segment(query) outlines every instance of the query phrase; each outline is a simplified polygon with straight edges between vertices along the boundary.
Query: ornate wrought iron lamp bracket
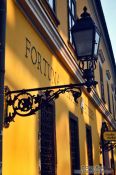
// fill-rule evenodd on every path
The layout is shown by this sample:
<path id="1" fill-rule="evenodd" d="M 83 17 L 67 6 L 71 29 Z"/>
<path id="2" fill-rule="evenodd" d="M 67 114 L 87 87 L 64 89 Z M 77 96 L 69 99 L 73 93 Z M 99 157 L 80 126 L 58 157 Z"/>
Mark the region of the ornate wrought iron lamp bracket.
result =
<path id="1" fill-rule="evenodd" d="M 15 116 L 18 115 L 24 117 L 29 116 L 34 114 L 39 110 L 47 103 L 51 102 L 55 100 L 59 97 L 60 94 L 65 94 L 63 93 L 69 92 L 71 93 L 73 97 L 75 102 L 77 103 L 78 98 L 81 96 L 82 92 L 81 88 L 84 86 L 86 86 L 89 90 L 90 92 L 90 86 L 92 85 L 96 85 L 96 83 L 94 80 L 88 88 L 88 82 L 75 84 L 64 85 L 56 86 L 46 87 L 31 89 L 26 89 L 14 91 L 11 91 L 7 88 L 5 88 L 5 104 L 6 112 L 4 122 L 4 127 L 9 127 L 10 122 L 14 121 Z"/>

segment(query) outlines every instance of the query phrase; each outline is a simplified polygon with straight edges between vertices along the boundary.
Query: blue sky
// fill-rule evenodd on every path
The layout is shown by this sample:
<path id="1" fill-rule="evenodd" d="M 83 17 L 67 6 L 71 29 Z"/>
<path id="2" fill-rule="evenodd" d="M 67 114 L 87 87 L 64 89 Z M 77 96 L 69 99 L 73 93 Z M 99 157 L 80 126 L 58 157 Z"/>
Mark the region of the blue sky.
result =
<path id="1" fill-rule="evenodd" d="M 115 59 L 115 64 L 116 62 L 116 0 L 101 0 L 103 10 L 107 26 L 111 41 L 114 55 Z"/>

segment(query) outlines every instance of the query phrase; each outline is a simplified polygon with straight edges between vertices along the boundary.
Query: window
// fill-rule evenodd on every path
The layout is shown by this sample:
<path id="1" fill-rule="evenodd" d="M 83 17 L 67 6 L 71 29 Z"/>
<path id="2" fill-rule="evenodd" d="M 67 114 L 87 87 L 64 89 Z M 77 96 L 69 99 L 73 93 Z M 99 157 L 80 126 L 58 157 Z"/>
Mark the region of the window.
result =
<path id="1" fill-rule="evenodd" d="M 71 31 L 70 31 L 72 27 L 74 24 L 74 23 L 76 16 L 76 0 L 68 0 L 68 32 L 69 36 L 69 40 L 72 44 L 72 40 Z"/>
<path id="2" fill-rule="evenodd" d="M 88 166 L 93 166 L 93 160 L 92 147 L 92 138 L 91 127 L 87 125 L 86 126 L 86 135 L 87 147 L 88 161 Z"/>
<path id="3" fill-rule="evenodd" d="M 54 105 L 52 104 L 46 104 L 46 105 L 42 107 L 41 112 L 41 117 L 40 122 L 41 126 L 41 138 L 40 142 L 41 146 L 40 154 L 41 160 L 41 175 L 55 175 L 56 173 L 56 146 L 55 129 L 55 112 Z"/>
<path id="4" fill-rule="evenodd" d="M 113 170 L 115 172 L 115 166 L 114 157 L 114 153 L 112 149 L 111 151 L 111 167 Z M 115 174 L 115 173 L 114 173 L 114 174 Z"/>
<path id="5" fill-rule="evenodd" d="M 45 14 L 46 12 L 49 18 L 50 16 L 50 20 L 54 23 L 57 28 L 58 26 L 60 23 L 60 22 L 57 17 L 56 12 L 56 0 L 42 0 L 41 2 L 43 5 L 45 10 Z"/>
<path id="6" fill-rule="evenodd" d="M 55 11 L 55 0 L 47 0 L 49 4 L 53 11 Z"/>
<path id="7" fill-rule="evenodd" d="M 111 112 L 111 108 L 110 99 L 110 94 L 108 80 L 107 82 L 107 88 L 108 100 L 108 107 L 110 112 Z"/>
<path id="8" fill-rule="evenodd" d="M 115 113 L 115 85 L 113 84 L 111 84 L 112 97 L 112 114 L 115 120 L 116 120 Z"/>
<path id="9" fill-rule="evenodd" d="M 80 170 L 80 160 L 79 145 L 79 137 L 78 124 L 78 120 L 76 116 L 75 116 L 71 113 L 69 113 L 69 119 L 70 135 L 70 144 L 71 160 L 71 167 L 72 175 L 76 174 L 73 172 L 76 170 Z"/>
<path id="10" fill-rule="evenodd" d="M 99 62 L 99 66 L 100 78 L 100 83 L 101 97 L 104 102 L 105 102 L 104 88 L 103 76 L 103 72 L 101 64 Z"/>
<path id="11" fill-rule="evenodd" d="M 111 75 L 109 70 L 106 70 L 106 74 L 107 88 L 107 92 L 108 106 L 110 113 L 111 111 L 111 106 L 110 97 L 110 93 L 109 80 L 111 79 Z"/>
<path id="12" fill-rule="evenodd" d="M 114 119 L 116 119 L 115 116 L 115 111 L 114 100 L 114 96 L 112 92 L 112 112 Z"/>

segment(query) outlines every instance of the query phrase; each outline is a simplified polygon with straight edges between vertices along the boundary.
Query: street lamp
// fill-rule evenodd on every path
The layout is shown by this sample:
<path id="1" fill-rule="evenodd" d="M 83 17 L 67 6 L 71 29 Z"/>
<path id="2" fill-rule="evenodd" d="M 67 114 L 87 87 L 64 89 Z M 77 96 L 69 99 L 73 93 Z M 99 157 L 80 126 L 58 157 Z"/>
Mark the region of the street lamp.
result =
<path id="1" fill-rule="evenodd" d="M 85 7 L 83 8 L 84 12 L 81 14 L 81 18 L 76 20 L 75 24 L 74 25 L 71 30 L 73 43 L 74 45 L 76 54 L 79 61 L 79 66 L 83 73 L 83 77 L 87 82 L 87 87 L 88 93 L 91 89 L 91 85 L 93 85 L 94 79 L 94 70 L 96 67 L 96 63 L 98 54 L 98 50 L 100 41 L 100 35 L 99 31 L 94 22 L 90 16 L 91 15 L 87 12 L 87 8 Z"/>
<path id="2" fill-rule="evenodd" d="M 21 90 L 11 91 L 7 88 L 6 89 L 5 95 L 6 109 L 6 116 L 4 120 L 4 127 L 8 127 L 10 122 L 14 120 L 15 116 L 18 115 L 25 117 L 25 116 L 29 116 L 33 114 L 39 110 L 45 105 L 50 102 L 58 98 L 60 94 L 64 94 L 66 92 L 70 92 L 74 98 L 74 101 L 77 102 L 77 99 L 81 96 L 82 90 L 83 85 L 87 90 L 89 92 L 91 91 L 91 87 L 96 85 L 97 83 L 94 79 L 94 69 L 96 68 L 96 64 L 97 58 L 100 39 L 99 31 L 98 30 L 88 12 L 87 14 L 87 9 L 88 8 L 84 7 L 84 11 L 81 15 L 81 18 L 76 20 L 74 25 L 71 30 L 72 36 L 73 41 L 76 54 L 79 61 L 79 66 L 82 72 L 85 82 L 83 83 L 72 84 L 55 86 L 37 88 L 29 89 L 25 89 Z M 32 95 L 34 94 L 30 92 L 36 92 L 36 94 Z M 11 112 L 8 108 L 12 108 Z"/>
<path id="3" fill-rule="evenodd" d="M 79 60 L 82 61 L 96 60 L 97 59 L 99 43 L 100 39 L 100 35 L 98 30 L 94 22 L 90 16 L 91 15 L 87 12 L 87 8 L 85 7 L 84 6 L 84 11 L 81 15 L 81 18 L 76 20 L 74 25 L 71 30 L 72 36 L 72 37 L 74 44 L 76 52 L 77 55 Z"/>

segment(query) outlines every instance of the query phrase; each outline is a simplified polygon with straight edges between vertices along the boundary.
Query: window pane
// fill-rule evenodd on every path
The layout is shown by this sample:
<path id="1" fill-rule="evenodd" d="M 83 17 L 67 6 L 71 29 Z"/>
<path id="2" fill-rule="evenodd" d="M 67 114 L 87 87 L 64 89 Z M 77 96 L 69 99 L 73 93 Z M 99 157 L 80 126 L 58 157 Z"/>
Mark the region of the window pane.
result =
<path id="1" fill-rule="evenodd" d="M 96 31 L 95 38 L 95 42 L 94 55 L 97 55 L 98 49 L 99 40 L 100 38 L 97 32 Z"/>
<path id="2" fill-rule="evenodd" d="M 70 31 L 70 41 L 72 44 L 72 36 Z"/>
<path id="3" fill-rule="evenodd" d="M 74 20 L 72 20 L 72 26 L 74 26 Z"/>
<path id="4" fill-rule="evenodd" d="M 71 0 L 69 0 L 69 7 L 71 10 Z"/>
<path id="5" fill-rule="evenodd" d="M 55 0 L 48 0 L 48 2 L 53 10 L 54 10 L 54 5 L 55 1 L 54 3 Z"/>
<path id="6" fill-rule="evenodd" d="M 115 120 L 115 113 L 114 102 L 114 98 L 112 93 L 112 106 L 113 116 Z"/>
<path id="7" fill-rule="evenodd" d="M 75 15 L 74 4 L 72 2 L 72 15 L 74 16 Z"/>
<path id="8" fill-rule="evenodd" d="M 68 6 L 69 18 L 69 27 L 68 25 L 69 31 L 69 39 L 72 44 L 72 38 L 70 29 L 71 29 L 74 24 L 74 20 L 75 20 L 76 13 L 75 8 L 76 10 L 76 4 L 75 0 L 71 0 L 67 1 L 69 2 Z"/>
<path id="9" fill-rule="evenodd" d="M 53 10 L 53 0 L 49 0 L 49 3 Z"/>
<path id="10" fill-rule="evenodd" d="M 78 56 L 83 56 L 83 55 L 87 56 L 91 55 L 92 51 L 92 38 L 93 40 L 92 36 L 92 32 L 94 31 L 91 30 L 87 30 L 89 31 L 82 31 L 78 32 L 80 31 L 74 33 L 74 37 L 77 50 L 78 54 Z"/>
<path id="11" fill-rule="evenodd" d="M 103 74 L 103 72 L 101 64 L 99 62 L 99 66 L 100 78 L 100 83 L 101 93 L 101 97 L 104 102 L 105 102 L 104 88 Z"/>
<path id="12" fill-rule="evenodd" d="M 71 21 L 71 16 L 69 14 L 69 28 L 70 30 L 72 26 Z"/>
<path id="13" fill-rule="evenodd" d="M 110 99 L 110 94 L 109 85 L 107 81 L 107 87 L 108 99 L 108 103 L 109 111 L 111 112 Z"/>

